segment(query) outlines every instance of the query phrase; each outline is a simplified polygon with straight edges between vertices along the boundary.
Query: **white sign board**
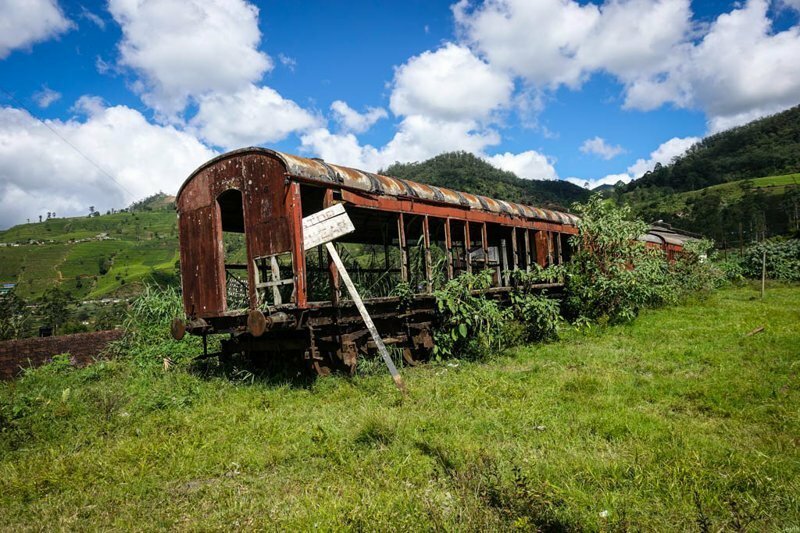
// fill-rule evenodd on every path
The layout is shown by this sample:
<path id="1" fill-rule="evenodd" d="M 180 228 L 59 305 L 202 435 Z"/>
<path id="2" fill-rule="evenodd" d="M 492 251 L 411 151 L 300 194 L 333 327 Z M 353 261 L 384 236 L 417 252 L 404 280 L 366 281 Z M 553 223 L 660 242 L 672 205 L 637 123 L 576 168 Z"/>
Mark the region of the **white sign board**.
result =
<path id="1" fill-rule="evenodd" d="M 304 250 L 308 250 L 317 246 L 336 239 L 355 230 L 353 225 L 342 204 L 335 204 L 335 205 L 303 218 L 303 228 Z"/>

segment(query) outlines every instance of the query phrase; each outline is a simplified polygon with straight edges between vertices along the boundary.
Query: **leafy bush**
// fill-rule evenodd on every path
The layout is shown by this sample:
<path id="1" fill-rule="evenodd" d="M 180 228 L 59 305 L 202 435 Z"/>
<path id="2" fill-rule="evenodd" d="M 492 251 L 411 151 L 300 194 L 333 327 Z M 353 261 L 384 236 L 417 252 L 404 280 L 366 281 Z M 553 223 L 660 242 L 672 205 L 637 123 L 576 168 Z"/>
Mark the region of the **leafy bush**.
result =
<path id="1" fill-rule="evenodd" d="M 558 301 L 545 295 L 534 293 L 531 288 L 534 283 L 542 281 L 550 281 L 559 277 L 560 269 L 551 268 L 542 270 L 537 264 L 533 272 L 517 271 L 513 273 L 516 288 L 510 294 L 513 316 L 524 326 L 523 333 L 523 340 L 528 342 L 554 339 L 558 337 L 558 331 L 561 320 L 560 306 Z"/>
<path id="2" fill-rule="evenodd" d="M 523 342 L 552 339 L 557 336 L 560 319 L 560 309 L 557 301 L 532 291 L 531 284 L 543 277 L 550 279 L 555 275 L 552 269 L 536 271 L 527 275 L 520 273 L 515 274 L 516 289 L 511 292 L 511 306 L 505 308 L 499 301 L 480 291 L 492 287 L 493 271 L 487 270 L 472 274 L 463 274 L 445 284 L 443 288 L 434 292 L 441 318 L 439 326 L 435 332 L 435 343 L 434 354 L 438 357 L 456 356 L 466 358 L 473 358 Z"/>
<path id="3" fill-rule="evenodd" d="M 632 320 L 641 308 L 675 304 L 685 296 L 705 293 L 720 285 L 726 274 L 707 258 L 713 242 L 704 240 L 686 242 L 683 253 L 677 255 L 672 263 L 668 262 L 661 250 L 649 248 L 637 238 L 648 231 L 648 225 L 633 218 L 629 206 L 619 208 L 595 194 L 586 204 L 577 204 L 574 208 L 582 218 L 578 223 L 579 234 L 571 239 L 576 251 L 572 261 L 564 267 L 567 312 L 570 318 L 583 322 L 592 321 L 616 323 Z"/>
<path id="4" fill-rule="evenodd" d="M 800 281 L 800 239 L 786 240 L 775 238 L 754 245 L 746 249 L 742 263 L 742 267 L 746 276 L 752 278 L 760 278 L 762 274 L 762 264 L 763 254 L 766 250 L 766 274 L 768 278 L 784 281 Z"/>
<path id="5" fill-rule="evenodd" d="M 434 292 L 441 317 L 441 321 L 435 333 L 435 341 L 434 354 L 437 358 L 457 355 L 465 358 L 481 356 L 489 350 L 501 348 L 503 339 L 503 332 L 511 317 L 510 309 L 501 307 L 498 301 L 472 292 L 492 287 L 492 272 L 487 270 L 478 273 L 461 275 L 445 284 L 443 288 Z"/>
<path id="6" fill-rule="evenodd" d="M 709 259 L 711 253 L 713 249 L 713 241 L 703 239 L 685 243 L 683 252 L 677 256 L 675 262 L 670 265 L 669 272 L 671 277 L 669 281 L 676 299 L 686 295 L 706 293 L 720 286 L 727 281 L 735 281 L 736 272 L 731 269 L 728 273 L 718 265 Z"/>
<path id="7" fill-rule="evenodd" d="M 0 340 L 5 340 L 19 338 L 23 336 L 26 329 L 26 323 L 29 319 L 29 315 L 26 311 L 26 307 L 27 303 L 12 291 L 0 297 Z"/>
<path id="8" fill-rule="evenodd" d="M 621 322 L 631 320 L 643 306 L 666 304 L 674 298 L 668 283 L 668 267 L 661 251 L 648 249 L 637 238 L 649 229 L 643 221 L 632 219 L 630 207 L 619 208 L 595 194 L 586 204 L 577 204 L 573 207 L 581 217 L 578 223 L 579 234 L 572 238 L 572 243 L 576 250 L 571 262 L 565 266 L 566 307 L 570 317 L 584 321 Z"/>

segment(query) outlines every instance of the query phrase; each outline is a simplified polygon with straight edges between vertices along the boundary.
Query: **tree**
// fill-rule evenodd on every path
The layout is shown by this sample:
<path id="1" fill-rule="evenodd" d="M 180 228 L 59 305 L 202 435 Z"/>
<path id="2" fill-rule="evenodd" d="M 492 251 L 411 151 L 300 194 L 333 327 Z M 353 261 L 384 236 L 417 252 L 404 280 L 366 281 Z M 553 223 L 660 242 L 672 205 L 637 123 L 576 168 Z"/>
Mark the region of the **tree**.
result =
<path id="1" fill-rule="evenodd" d="M 0 340 L 7 340 L 22 337 L 24 332 L 26 323 L 28 322 L 29 316 L 26 311 L 26 307 L 27 303 L 12 291 L 0 297 Z"/>
<path id="2" fill-rule="evenodd" d="M 39 314 L 44 324 L 52 326 L 56 330 L 68 321 L 68 309 L 72 301 L 71 295 L 63 291 L 57 287 L 52 287 L 45 292 L 39 303 Z"/>

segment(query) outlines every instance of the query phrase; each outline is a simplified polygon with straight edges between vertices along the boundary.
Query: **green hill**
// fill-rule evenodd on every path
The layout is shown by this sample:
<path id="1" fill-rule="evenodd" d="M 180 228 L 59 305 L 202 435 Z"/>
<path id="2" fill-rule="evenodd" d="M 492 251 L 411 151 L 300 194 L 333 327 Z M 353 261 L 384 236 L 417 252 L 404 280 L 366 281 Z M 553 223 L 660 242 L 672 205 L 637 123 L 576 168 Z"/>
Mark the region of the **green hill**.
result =
<path id="1" fill-rule="evenodd" d="M 178 258 L 178 247 L 173 198 L 159 194 L 135 204 L 123 212 L 87 217 L 57 218 L 38 223 L 18 225 L 0 233 L 0 281 L 17 284 L 15 291 L 23 298 L 37 297 L 50 287 L 57 286 L 79 299 L 91 299 L 136 292 L 142 280 L 149 277 L 175 282 L 175 264 Z"/>
<path id="2" fill-rule="evenodd" d="M 677 227 L 703 234 L 724 245 L 738 245 L 742 239 L 746 243 L 766 236 L 796 234 L 800 228 L 800 173 L 741 180 L 710 186 L 699 190 L 669 193 L 659 189 L 636 189 L 617 197 L 622 201 L 629 203 L 640 216 L 649 221 L 663 220 Z"/>
<path id="3" fill-rule="evenodd" d="M 788 174 L 800 172 L 800 105 L 787 110 L 705 138 L 689 149 L 687 153 L 677 158 L 667 166 L 656 165 L 655 169 L 629 184 L 625 190 L 630 191 L 642 188 L 658 187 L 676 191 L 697 190 L 717 184 L 750 178 Z"/>
<path id="4" fill-rule="evenodd" d="M 399 178 L 413 180 L 419 182 L 516 202 L 564 210 L 574 202 L 585 200 L 589 195 L 588 191 L 568 182 L 557 180 L 530 180 L 520 178 L 511 172 L 501 170 L 468 152 L 452 152 L 442 154 L 423 162 L 413 163 L 395 163 L 379 173 Z"/>

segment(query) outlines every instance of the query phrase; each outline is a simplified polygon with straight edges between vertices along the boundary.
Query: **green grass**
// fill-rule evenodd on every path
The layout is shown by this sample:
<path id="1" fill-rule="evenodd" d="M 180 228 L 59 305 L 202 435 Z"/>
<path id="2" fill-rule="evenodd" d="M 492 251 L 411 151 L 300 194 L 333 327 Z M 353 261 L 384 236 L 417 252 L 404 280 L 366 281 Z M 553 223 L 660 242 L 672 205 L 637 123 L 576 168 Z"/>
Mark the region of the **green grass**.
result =
<path id="1" fill-rule="evenodd" d="M 635 323 L 586 333 L 568 332 L 561 342 L 518 348 L 480 364 L 454 361 L 402 370 L 411 395 L 403 402 L 384 372 L 352 379 L 340 377 L 295 384 L 220 377 L 202 377 L 181 366 L 165 371 L 159 367 L 144 369 L 126 360 L 107 361 L 76 372 L 57 364 L 29 372 L 23 379 L 0 386 L 0 528 L 5 530 L 155 528 L 196 529 L 467 529 L 704 530 L 797 530 L 800 517 L 800 287 L 775 287 L 760 301 L 755 287 L 724 290 L 701 303 L 643 313 Z M 759 325 L 767 327 L 763 333 L 745 336 Z"/>

